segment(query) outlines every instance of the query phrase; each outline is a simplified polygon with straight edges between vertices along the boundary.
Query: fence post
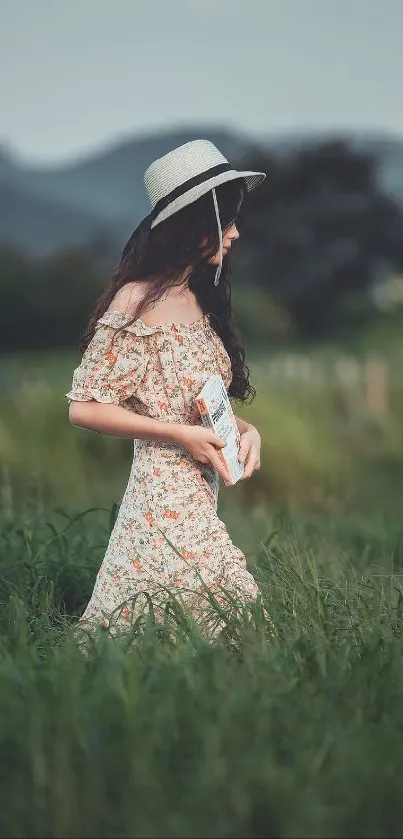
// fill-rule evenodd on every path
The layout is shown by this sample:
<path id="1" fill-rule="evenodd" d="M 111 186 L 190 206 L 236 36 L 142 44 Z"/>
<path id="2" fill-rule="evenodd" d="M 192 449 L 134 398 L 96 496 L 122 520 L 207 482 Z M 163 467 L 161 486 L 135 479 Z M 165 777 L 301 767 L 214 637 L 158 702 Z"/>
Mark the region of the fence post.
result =
<path id="1" fill-rule="evenodd" d="M 345 407 L 349 414 L 354 413 L 359 410 L 362 403 L 361 370 L 359 363 L 356 359 L 347 357 L 342 357 L 337 359 L 333 368 L 336 380 L 340 390 Z"/>
<path id="2" fill-rule="evenodd" d="M 379 357 L 373 356 L 367 358 L 365 364 L 366 403 L 368 409 L 375 414 L 386 414 L 389 408 L 388 377 L 388 366 L 386 362 Z"/>

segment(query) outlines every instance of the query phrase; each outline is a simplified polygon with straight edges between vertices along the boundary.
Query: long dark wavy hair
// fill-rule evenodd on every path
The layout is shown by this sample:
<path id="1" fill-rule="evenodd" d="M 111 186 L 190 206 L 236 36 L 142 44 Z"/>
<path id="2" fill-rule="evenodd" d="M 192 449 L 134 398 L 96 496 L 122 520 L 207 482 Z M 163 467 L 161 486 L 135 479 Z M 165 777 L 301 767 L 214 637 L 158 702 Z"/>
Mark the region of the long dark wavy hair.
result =
<path id="1" fill-rule="evenodd" d="M 217 266 L 207 261 L 217 253 L 219 246 L 219 234 L 211 190 L 155 226 L 144 237 L 144 225 L 140 224 L 124 247 L 121 258 L 108 283 L 95 305 L 80 342 L 80 348 L 83 353 L 94 335 L 96 323 L 109 307 L 117 293 L 128 283 L 149 280 L 148 290 L 137 306 L 130 321 L 123 324 L 114 333 L 134 322 L 150 305 L 155 304 L 169 288 L 181 285 L 186 269 L 189 289 L 193 292 L 204 314 L 209 313 L 211 325 L 222 341 L 231 360 L 232 380 L 229 390 L 229 395 L 241 402 L 251 402 L 257 393 L 249 381 L 249 369 L 245 362 L 245 352 L 237 325 L 231 301 L 231 273 L 230 252 L 223 256 L 222 269 L 218 286 L 214 286 L 214 279 Z M 235 222 L 240 233 L 243 226 L 247 189 L 244 179 L 238 178 L 216 187 L 216 194 L 223 234 Z"/>

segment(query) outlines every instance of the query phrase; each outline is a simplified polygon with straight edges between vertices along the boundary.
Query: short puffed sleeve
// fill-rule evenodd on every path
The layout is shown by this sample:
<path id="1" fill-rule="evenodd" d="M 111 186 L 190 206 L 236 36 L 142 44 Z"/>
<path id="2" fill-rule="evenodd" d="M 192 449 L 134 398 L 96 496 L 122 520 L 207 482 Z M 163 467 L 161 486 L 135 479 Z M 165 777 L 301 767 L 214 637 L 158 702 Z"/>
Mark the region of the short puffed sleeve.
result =
<path id="1" fill-rule="evenodd" d="M 79 366 L 74 369 L 71 390 L 64 395 L 70 401 L 88 401 L 93 400 L 104 403 L 122 404 L 130 397 L 134 395 L 146 371 L 148 355 L 145 350 L 144 339 L 134 331 L 124 328 L 116 332 L 117 327 L 123 323 L 120 317 L 111 317 L 111 313 L 108 313 L 97 321 L 94 334 L 83 355 Z"/>

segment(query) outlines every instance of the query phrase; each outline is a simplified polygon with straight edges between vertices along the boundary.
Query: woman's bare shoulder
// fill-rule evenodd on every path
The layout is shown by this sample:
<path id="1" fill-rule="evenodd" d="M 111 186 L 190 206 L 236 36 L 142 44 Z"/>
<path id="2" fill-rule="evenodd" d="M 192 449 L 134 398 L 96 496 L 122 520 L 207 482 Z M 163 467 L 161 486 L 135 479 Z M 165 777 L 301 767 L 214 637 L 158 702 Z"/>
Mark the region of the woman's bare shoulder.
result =
<path id="1" fill-rule="evenodd" d="M 144 296 L 145 292 L 145 284 L 140 281 L 126 283 L 122 288 L 118 290 L 108 308 L 108 311 L 118 312 L 125 315 L 130 316 L 134 313 L 137 306 Z"/>

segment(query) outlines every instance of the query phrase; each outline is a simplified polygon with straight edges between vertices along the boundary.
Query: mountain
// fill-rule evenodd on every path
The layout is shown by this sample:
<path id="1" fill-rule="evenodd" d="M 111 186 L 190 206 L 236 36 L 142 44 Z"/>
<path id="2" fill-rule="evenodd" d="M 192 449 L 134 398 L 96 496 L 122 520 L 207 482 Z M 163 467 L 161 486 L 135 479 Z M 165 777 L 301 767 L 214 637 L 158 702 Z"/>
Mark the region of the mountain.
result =
<path id="1" fill-rule="evenodd" d="M 62 247 L 64 248 L 85 246 L 100 235 L 103 228 L 105 235 L 111 236 L 111 227 L 91 213 L 85 211 L 78 206 L 74 208 L 63 202 L 49 199 L 23 188 L 4 183 L 0 187 L 0 227 L 2 243 L 22 249 L 33 256 L 44 256 L 49 255 Z"/>
<path id="2" fill-rule="evenodd" d="M 256 146 L 264 146 L 275 154 L 290 154 L 302 145 L 326 138 L 316 133 L 273 135 L 257 139 L 240 133 L 219 129 L 196 126 L 172 131 L 145 135 L 120 141 L 86 156 L 63 165 L 43 167 L 27 166 L 6 148 L 0 148 L 0 244 L 12 244 L 24 250 L 31 256 L 40 257 L 49 255 L 59 248 L 87 244 L 91 240 L 109 239 L 113 259 L 117 258 L 126 240 L 150 207 L 142 179 L 145 170 L 150 163 L 176 146 L 198 137 L 203 137 L 212 141 L 234 165 Z M 403 140 L 380 135 L 359 132 L 348 135 L 347 139 L 357 148 L 377 154 L 379 159 L 379 178 L 384 189 L 403 202 Z"/>
<path id="3" fill-rule="evenodd" d="M 230 160 L 238 160 L 253 143 L 248 137 L 222 130 L 209 130 L 193 128 L 142 137 L 121 142 L 85 158 L 63 166 L 40 168 L 31 168 L 17 163 L 0 150 L 0 241 L 18 245 L 34 256 L 44 256 L 51 253 L 57 248 L 88 241 L 88 236 L 102 235 L 102 230 L 107 229 L 117 248 L 121 247 L 142 218 L 150 209 L 148 197 L 143 184 L 143 174 L 148 165 L 174 147 L 197 137 L 209 138 Z"/>
<path id="4" fill-rule="evenodd" d="M 6 180 L 9 176 L 12 177 L 18 170 L 18 163 L 14 159 L 11 152 L 4 147 L 0 147 L 0 180 Z"/>

